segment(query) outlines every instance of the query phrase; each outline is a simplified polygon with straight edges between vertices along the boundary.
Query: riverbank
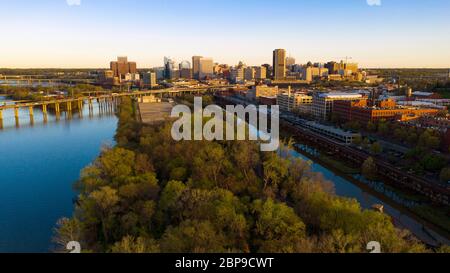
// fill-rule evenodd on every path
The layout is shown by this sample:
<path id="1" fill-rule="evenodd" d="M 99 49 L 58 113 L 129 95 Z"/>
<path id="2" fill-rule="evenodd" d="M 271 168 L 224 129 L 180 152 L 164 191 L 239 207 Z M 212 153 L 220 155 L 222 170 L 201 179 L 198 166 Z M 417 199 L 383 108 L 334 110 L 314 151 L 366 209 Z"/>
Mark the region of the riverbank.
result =
<path id="1" fill-rule="evenodd" d="M 258 144 L 250 141 L 174 141 L 170 134 L 171 122 L 150 126 L 142 124 L 134 127 L 133 107 L 129 104 L 120 106 L 120 121 L 115 138 L 120 139 L 115 147 L 104 151 L 94 164 L 85 169 L 78 184 L 81 194 L 75 216 L 63 222 L 57 238 L 65 238 L 65 225 L 75 224 L 78 228 L 76 240 L 83 243 L 84 249 L 99 252 L 171 252 L 281 253 L 305 253 L 366 252 L 368 239 L 383 242 L 383 252 L 427 252 L 431 251 L 393 227 L 387 215 L 364 208 L 353 199 L 337 196 L 324 177 L 315 171 L 317 164 L 310 165 L 308 161 L 292 158 L 285 158 L 278 152 L 266 153 L 258 150 Z M 96 206 L 105 203 L 109 204 L 98 211 Z M 345 244 L 339 238 L 346 237 Z M 197 236 L 206 240 L 196 240 Z M 89 222 L 84 219 L 89 215 Z M 346 186 L 354 187 L 347 182 Z"/>
<path id="2" fill-rule="evenodd" d="M 397 223 L 401 224 L 405 222 L 413 226 L 402 226 L 409 229 L 419 238 L 428 244 L 433 245 L 432 240 L 439 242 L 448 244 L 450 241 L 450 219 L 445 216 L 445 212 L 441 209 L 431 207 L 430 205 L 422 204 L 413 208 L 404 204 L 411 203 L 424 200 L 424 198 L 410 193 L 406 193 L 388 185 L 383 185 L 384 192 L 377 191 L 373 186 L 371 186 L 365 181 L 357 180 L 356 176 L 360 177 L 360 169 L 355 168 L 355 166 L 350 164 L 347 165 L 345 161 L 331 160 L 327 160 L 328 156 L 323 156 L 326 152 L 315 147 L 311 147 L 304 149 L 299 149 L 297 145 L 295 150 L 300 153 L 330 170 L 334 173 L 345 179 L 364 191 L 374 196 L 384 204 L 392 207 L 395 211 L 386 210 L 394 219 L 397 218 Z M 288 139 L 295 136 L 284 128 L 281 133 L 282 137 Z M 402 215 L 406 215 L 419 223 L 415 224 L 408 220 L 402 219 Z"/>
<path id="3" fill-rule="evenodd" d="M 48 122 L 44 123 L 41 118 L 42 114 L 39 109 L 35 109 L 35 121 L 33 125 L 28 124 L 27 112 L 23 112 L 23 119 L 19 128 L 15 126 L 14 112 L 10 111 L 4 111 L 4 129 L 0 130 L 0 164 L 2 168 L 0 175 L 0 253 L 47 253 L 51 250 L 53 230 L 57 219 L 71 216 L 73 211 L 73 200 L 77 195 L 73 189 L 73 184 L 78 178 L 81 170 L 96 158 L 104 145 L 110 146 L 114 144 L 113 136 L 116 129 L 117 119 L 114 115 L 101 115 L 96 108 L 93 116 L 89 117 L 89 110 L 84 108 L 84 119 L 74 116 L 71 120 L 63 118 L 59 121 L 49 112 Z M 5 97 L 0 103 L 8 102 Z"/>

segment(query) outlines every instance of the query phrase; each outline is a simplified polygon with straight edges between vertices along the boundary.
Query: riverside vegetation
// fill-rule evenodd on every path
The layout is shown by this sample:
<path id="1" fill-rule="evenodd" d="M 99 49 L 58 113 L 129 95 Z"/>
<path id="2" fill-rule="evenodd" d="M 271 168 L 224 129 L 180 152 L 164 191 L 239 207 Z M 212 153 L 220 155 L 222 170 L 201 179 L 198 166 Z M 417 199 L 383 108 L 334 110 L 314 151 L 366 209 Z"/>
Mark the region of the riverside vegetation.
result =
<path id="1" fill-rule="evenodd" d="M 278 152 L 268 153 L 260 152 L 257 143 L 242 141 L 225 142 L 191 141 L 174 142 L 171 137 L 171 121 L 151 126 L 143 125 L 136 121 L 136 110 L 132 100 L 124 98 L 118 112 L 119 120 L 115 147 L 105 148 L 93 164 L 84 169 L 76 186 L 79 196 L 72 218 L 59 220 L 54 239 L 56 251 L 64 251 L 68 241 L 79 241 L 84 252 L 131 253 L 204 253 L 213 252 L 254 253 L 340 253 L 367 252 L 366 247 L 369 241 L 379 241 L 383 252 L 431 252 L 426 247 L 414 239 L 407 231 L 396 229 L 387 215 L 369 210 L 363 210 L 356 200 L 336 196 L 331 184 L 323 179 L 321 175 L 311 171 L 307 162 Z M 448 247 L 444 247 L 436 251 L 448 251 Z"/>

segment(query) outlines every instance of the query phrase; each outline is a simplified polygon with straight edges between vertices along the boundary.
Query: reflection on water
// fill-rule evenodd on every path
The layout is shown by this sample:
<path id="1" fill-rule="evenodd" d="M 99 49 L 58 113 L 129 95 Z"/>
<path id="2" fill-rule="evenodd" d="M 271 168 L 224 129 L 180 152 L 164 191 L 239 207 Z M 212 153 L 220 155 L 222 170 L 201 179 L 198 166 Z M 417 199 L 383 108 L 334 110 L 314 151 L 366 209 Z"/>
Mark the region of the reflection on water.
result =
<path id="1" fill-rule="evenodd" d="M 100 113 L 99 108 L 94 105 L 94 115 L 90 117 L 87 105 L 83 110 L 83 118 L 79 118 L 78 114 L 74 113 L 72 119 L 66 119 L 66 115 L 62 115 L 59 122 L 53 114 L 48 113 L 48 122 L 44 124 L 42 112 L 36 107 L 34 111 L 34 124 L 30 123 L 27 109 L 23 109 L 20 118 L 20 129 L 15 127 L 14 112 L 4 111 L 4 129 L 0 131 L 0 252 L 48 252 L 51 242 L 52 229 L 59 218 L 72 215 L 73 209 L 72 201 L 75 196 L 72 186 L 79 176 L 81 170 L 97 157 L 102 145 L 113 144 L 113 137 L 116 128 L 117 120 L 113 113 Z"/>
<path id="2" fill-rule="evenodd" d="M 71 186 L 79 177 L 80 171 L 97 157 L 102 144 L 112 144 L 117 121 L 112 111 L 101 110 L 96 103 L 90 116 L 88 105 L 83 108 L 82 118 L 75 110 L 71 119 L 64 113 L 59 121 L 50 113 L 45 124 L 42 111 L 38 108 L 34 108 L 34 123 L 30 123 L 28 109 L 21 109 L 19 123 L 21 129 L 17 128 L 13 110 L 4 112 L 4 129 L 0 131 L 0 252 L 48 252 L 53 229 L 57 220 L 64 216 L 71 216 L 73 209 L 72 199 L 76 196 Z M 422 225 L 410 217 L 334 172 L 312 161 L 311 169 L 321 174 L 335 185 L 336 193 L 340 196 L 354 198 L 360 202 L 363 208 L 370 208 L 374 204 L 384 204 L 386 213 L 392 216 L 397 224 L 407 228 L 422 239 L 430 241 L 430 237 L 422 230 Z M 294 156 L 310 161 L 308 157 L 295 151 L 290 151 Z M 445 241 L 439 235 L 433 234 L 438 240 Z"/>

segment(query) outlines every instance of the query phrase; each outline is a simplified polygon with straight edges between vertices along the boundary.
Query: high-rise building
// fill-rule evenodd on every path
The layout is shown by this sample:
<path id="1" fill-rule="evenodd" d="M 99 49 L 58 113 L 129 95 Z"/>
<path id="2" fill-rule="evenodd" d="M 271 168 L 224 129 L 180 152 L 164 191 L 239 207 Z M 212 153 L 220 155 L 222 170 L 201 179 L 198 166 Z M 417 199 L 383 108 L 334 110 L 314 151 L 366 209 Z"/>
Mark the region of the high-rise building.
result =
<path id="1" fill-rule="evenodd" d="M 157 86 L 157 74 L 154 72 L 146 72 L 148 73 L 144 73 L 142 78 L 143 78 L 144 87 L 155 88 L 153 87 Z"/>
<path id="2" fill-rule="evenodd" d="M 121 79 L 124 79 L 125 75 L 128 74 L 136 74 L 137 72 L 137 66 L 136 62 L 128 62 L 128 61 L 127 57 L 119 57 L 118 56 L 117 61 L 114 61 L 110 62 L 110 70 L 112 70 L 115 78 L 116 77 L 117 77 Z"/>
<path id="3" fill-rule="evenodd" d="M 175 61 L 173 60 L 169 57 L 164 57 L 165 77 L 167 79 L 173 79 L 174 77 L 175 65 Z"/>
<path id="4" fill-rule="evenodd" d="M 157 80 L 163 80 L 165 75 L 165 67 L 157 67 L 153 68 L 153 70 L 156 74 Z"/>
<path id="5" fill-rule="evenodd" d="M 191 64 L 189 61 L 185 60 L 179 64 L 179 77 L 183 79 L 192 79 L 192 73 Z"/>
<path id="6" fill-rule="evenodd" d="M 256 67 L 255 70 L 255 79 L 258 80 L 262 80 L 267 78 L 267 68 L 264 66 L 259 66 L 261 67 Z"/>
<path id="7" fill-rule="evenodd" d="M 244 68 L 240 67 L 233 67 L 230 71 L 230 81 L 234 83 L 240 83 L 244 82 Z"/>
<path id="8" fill-rule="evenodd" d="M 246 81 L 250 81 L 254 80 L 255 76 L 255 69 L 252 67 L 246 67 L 244 70 L 244 78 Z"/>
<path id="9" fill-rule="evenodd" d="M 180 78 L 185 79 L 192 79 L 192 69 L 188 68 L 183 68 L 179 70 L 180 76 Z"/>
<path id="10" fill-rule="evenodd" d="M 214 69 L 214 63 L 212 58 L 200 58 L 199 63 L 199 79 L 202 80 L 206 78 L 212 78 L 214 74 L 213 67 Z"/>
<path id="11" fill-rule="evenodd" d="M 273 79 L 276 80 L 282 80 L 286 78 L 286 50 L 282 49 L 277 49 L 273 51 Z"/>
<path id="12" fill-rule="evenodd" d="M 193 56 L 192 59 L 192 70 L 193 76 L 195 79 L 199 79 L 200 77 L 199 72 L 200 74 L 200 60 L 204 57 L 200 56 Z"/>

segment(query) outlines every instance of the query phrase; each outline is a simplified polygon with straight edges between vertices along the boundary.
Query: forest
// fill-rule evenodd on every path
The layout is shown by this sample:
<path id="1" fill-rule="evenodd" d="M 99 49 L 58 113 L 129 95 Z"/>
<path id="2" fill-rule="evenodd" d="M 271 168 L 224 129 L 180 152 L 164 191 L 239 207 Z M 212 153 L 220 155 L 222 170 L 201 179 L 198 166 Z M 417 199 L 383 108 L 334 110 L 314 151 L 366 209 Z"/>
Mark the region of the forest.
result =
<path id="1" fill-rule="evenodd" d="M 370 210 L 364 210 L 356 200 L 339 197 L 334 192 L 333 186 L 319 174 L 311 171 L 309 163 L 291 156 L 282 149 L 277 152 L 268 153 L 260 152 L 258 143 L 243 141 L 187 141 L 175 142 L 171 136 L 171 120 L 152 126 L 140 124 L 136 118 L 136 106 L 130 98 L 124 98 L 117 113 L 119 120 L 116 135 L 116 146 L 104 148 L 98 158 L 81 172 L 80 180 L 74 185 L 79 195 L 72 218 L 59 219 L 54 236 L 55 252 L 64 252 L 69 241 L 79 241 L 85 253 L 328 253 L 368 253 L 367 244 L 372 241 L 380 242 L 383 253 L 449 252 L 448 245 L 438 249 L 430 249 L 416 240 L 408 231 L 396 229 L 388 215 Z"/>

